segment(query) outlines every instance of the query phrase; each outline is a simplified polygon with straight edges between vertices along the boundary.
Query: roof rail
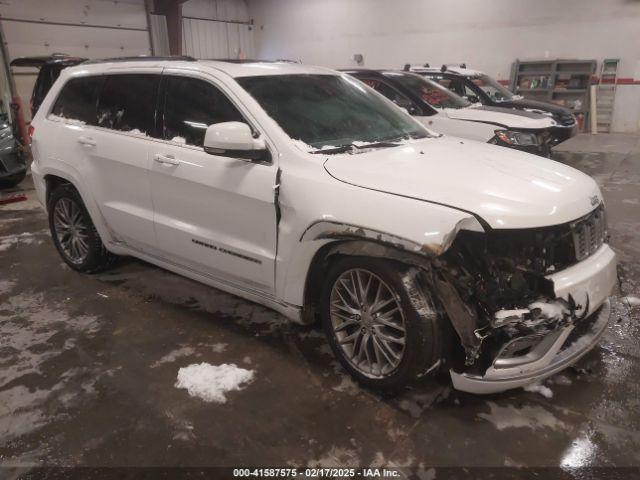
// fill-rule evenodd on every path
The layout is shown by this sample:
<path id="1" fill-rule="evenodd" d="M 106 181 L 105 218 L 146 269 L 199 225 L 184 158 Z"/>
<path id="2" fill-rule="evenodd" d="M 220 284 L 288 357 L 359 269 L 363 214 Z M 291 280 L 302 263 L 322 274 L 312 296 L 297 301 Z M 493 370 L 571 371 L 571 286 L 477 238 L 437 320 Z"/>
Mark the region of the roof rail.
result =
<path id="1" fill-rule="evenodd" d="M 142 61 L 197 61 L 197 59 L 193 57 L 189 56 L 146 56 L 142 55 L 140 56 L 136 56 L 118 57 L 99 59 L 91 59 L 82 63 L 85 64 L 113 63 L 117 62 Z"/>
<path id="2" fill-rule="evenodd" d="M 448 64 L 443 64 L 441 68 L 441 71 L 444 72 L 447 70 L 449 66 L 454 66 L 452 67 L 458 66 L 459 68 L 466 69 L 466 63 L 462 63 L 458 64 L 452 64 L 446 65 Z"/>
<path id="3" fill-rule="evenodd" d="M 239 64 L 252 63 L 303 63 L 299 61 L 287 59 L 243 59 L 221 58 L 215 58 L 211 59 L 206 59 L 208 60 L 231 63 Z"/>

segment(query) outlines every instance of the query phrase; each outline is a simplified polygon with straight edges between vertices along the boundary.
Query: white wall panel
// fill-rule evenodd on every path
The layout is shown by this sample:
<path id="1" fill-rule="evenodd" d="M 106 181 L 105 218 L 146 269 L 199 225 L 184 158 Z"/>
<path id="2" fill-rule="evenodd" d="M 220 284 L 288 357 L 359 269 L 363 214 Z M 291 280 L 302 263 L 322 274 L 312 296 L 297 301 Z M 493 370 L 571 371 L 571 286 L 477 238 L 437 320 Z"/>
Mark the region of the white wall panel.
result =
<path id="1" fill-rule="evenodd" d="M 190 0 L 183 5 L 183 53 L 198 58 L 254 58 L 253 26 L 239 23 L 248 21 L 248 15 L 245 0 Z"/>
<path id="2" fill-rule="evenodd" d="M 248 0 L 249 12 L 255 23 L 256 55 L 260 58 L 288 58 L 336 68 L 356 66 L 352 55 L 359 53 L 364 55 L 365 66 L 372 68 L 401 68 L 405 63 L 437 65 L 464 62 L 499 79 L 508 79 L 512 62 L 516 59 L 565 58 L 597 59 L 620 58 L 620 77 L 632 77 L 640 58 L 640 2 L 628 0 L 455 0 L 405 0 L 401 2 L 384 0 Z M 637 113 L 621 108 L 618 112 L 629 111 L 633 118 L 614 120 L 614 125 L 637 125 Z M 640 85 L 634 85 L 624 94 L 625 98 L 640 97 Z"/>
<path id="3" fill-rule="evenodd" d="M 183 16 L 222 20 L 246 22 L 250 19 L 247 5 L 245 0 L 190 0 L 183 4 Z"/>
<path id="4" fill-rule="evenodd" d="M 158 15 L 150 14 L 149 17 L 151 32 L 153 39 L 153 46 L 154 50 L 153 54 L 157 56 L 170 56 L 170 51 L 166 18 L 164 15 Z"/>

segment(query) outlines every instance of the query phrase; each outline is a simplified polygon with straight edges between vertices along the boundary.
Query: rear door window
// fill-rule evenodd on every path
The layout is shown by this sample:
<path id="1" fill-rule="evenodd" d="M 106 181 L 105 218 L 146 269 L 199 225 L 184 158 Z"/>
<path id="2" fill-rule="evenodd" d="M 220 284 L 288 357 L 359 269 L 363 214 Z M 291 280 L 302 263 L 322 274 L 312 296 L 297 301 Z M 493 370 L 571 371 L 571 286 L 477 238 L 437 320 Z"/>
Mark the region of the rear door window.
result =
<path id="1" fill-rule="evenodd" d="M 63 118 L 76 120 L 91 125 L 96 125 L 97 120 L 96 109 L 97 94 L 102 81 L 103 77 L 99 76 L 73 78 L 66 83 L 53 106 L 52 114 Z"/>
<path id="2" fill-rule="evenodd" d="M 228 98 L 215 86 L 205 81 L 193 78 L 176 76 L 166 76 L 165 79 L 163 119 L 162 132 L 162 138 L 179 143 L 202 147 L 206 130 L 209 125 L 224 122 L 237 121 L 247 123 L 242 115 Z"/>
<path id="3" fill-rule="evenodd" d="M 116 75 L 107 75 L 98 99 L 97 114 L 97 122 L 98 126 L 120 131 L 155 136 L 155 116 L 157 96 L 160 79 L 160 74 L 118 74 Z"/>

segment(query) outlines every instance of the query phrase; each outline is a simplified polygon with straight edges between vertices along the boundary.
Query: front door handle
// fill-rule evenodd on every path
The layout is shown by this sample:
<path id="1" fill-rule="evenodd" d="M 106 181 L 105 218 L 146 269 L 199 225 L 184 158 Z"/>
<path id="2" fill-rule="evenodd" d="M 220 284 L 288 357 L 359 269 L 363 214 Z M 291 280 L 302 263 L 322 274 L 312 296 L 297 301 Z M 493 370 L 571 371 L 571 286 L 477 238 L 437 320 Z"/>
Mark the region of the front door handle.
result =
<path id="1" fill-rule="evenodd" d="M 85 146 L 95 146 L 97 145 L 96 141 L 93 138 L 89 137 L 81 136 L 79 137 L 78 138 L 78 143 Z"/>
<path id="2" fill-rule="evenodd" d="M 179 165 L 180 161 L 178 160 L 172 155 L 155 154 L 154 157 L 154 161 L 155 161 L 162 164 L 171 165 Z"/>

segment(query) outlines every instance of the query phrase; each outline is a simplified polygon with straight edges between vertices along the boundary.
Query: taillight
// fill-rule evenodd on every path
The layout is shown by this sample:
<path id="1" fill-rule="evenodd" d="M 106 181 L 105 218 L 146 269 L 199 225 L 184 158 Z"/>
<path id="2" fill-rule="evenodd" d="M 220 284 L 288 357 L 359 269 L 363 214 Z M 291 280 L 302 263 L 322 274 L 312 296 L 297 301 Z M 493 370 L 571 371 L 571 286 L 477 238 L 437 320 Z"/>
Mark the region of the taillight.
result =
<path id="1" fill-rule="evenodd" d="M 28 134 L 30 143 L 31 143 L 35 130 L 34 126 L 33 125 L 29 125 L 28 130 Z"/>

